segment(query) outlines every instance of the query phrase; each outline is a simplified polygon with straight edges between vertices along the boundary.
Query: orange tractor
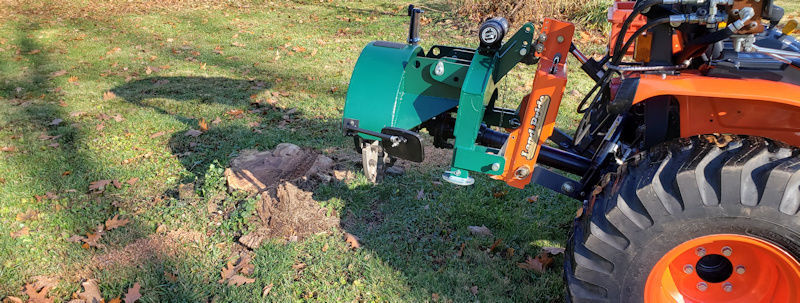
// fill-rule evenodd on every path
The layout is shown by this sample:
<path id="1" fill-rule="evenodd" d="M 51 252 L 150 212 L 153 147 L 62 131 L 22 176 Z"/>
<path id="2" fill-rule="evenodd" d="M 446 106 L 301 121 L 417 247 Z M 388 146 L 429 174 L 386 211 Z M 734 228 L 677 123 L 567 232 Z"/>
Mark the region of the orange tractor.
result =
<path id="1" fill-rule="evenodd" d="M 584 56 L 572 42 L 574 25 L 547 18 L 538 34 L 529 22 L 512 36 L 503 18 L 490 18 L 479 28 L 477 49 L 436 45 L 426 52 L 418 45 L 420 9 L 409 6 L 411 24 L 407 43 L 376 41 L 367 45 L 356 64 L 346 102 L 342 126 L 346 135 L 353 136 L 356 149 L 362 154 L 365 175 L 376 183 L 397 158 L 421 162 L 424 158 L 421 130 L 432 136 L 434 147 L 453 149 L 452 165 L 442 176 L 447 182 L 468 187 L 476 181 L 469 173 L 483 173 L 519 189 L 533 182 L 584 203 L 569 237 L 564 268 L 568 300 L 580 302 L 800 302 L 800 43 L 788 34 L 798 25 L 791 21 L 780 31 L 776 29 L 785 12 L 770 0 L 617 0 L 608 12 L 613 27 L 607 55 L 598 60 Z M 567 79 L 566 61 L 570 53 L 596 83 L 576 109 L 584 116 L 573 135 L 554 127 Z M 517 64 L 537 65 L 532 92 L 513 109 L 496 107 L 499 96 L 497 84 Z"/>

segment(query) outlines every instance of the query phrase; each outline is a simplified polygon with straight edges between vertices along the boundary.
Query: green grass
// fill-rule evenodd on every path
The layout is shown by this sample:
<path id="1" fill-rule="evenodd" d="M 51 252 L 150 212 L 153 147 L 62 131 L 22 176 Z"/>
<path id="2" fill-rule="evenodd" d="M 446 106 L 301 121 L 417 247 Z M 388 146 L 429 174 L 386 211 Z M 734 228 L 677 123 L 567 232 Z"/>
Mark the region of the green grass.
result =
<path id="1" fill-rule="evenodd" d="M 331 154 L 349 151 L 351 142 L 340 135 L 339 124 L 350 74 L 361 47 L 371 40 L 404 41 L 407 20 L 401 5 L 391 1 L 260 1 L 211 3 L 212 7 L 181 7 L 193 1 L 178 1 L 169 9 L 147 7 L 139 2 L 118 1 L 80 11 L 89 1 L 55 2 L 40 0 L 0 9 L 0 53 L 0 147 L 15 147 L 15 152 L 0 152 L 0 296 L 21 296 L 20 288 L 39 274 L 58 278 L 59 283 L 50 295 L 64 302 L 79 289 L 81 279 L 96 278 L 107 300 L 120 295 L 135 282 L 142 283 L 142 302 L 379 301 L 503 301 L 563 302 L 563 284 L 559 264 L 543 275 L 518 268 L 517 264 L 546 246 L 564 247 L 568 228 L 579 203 L 534 186 L 525 190 L 513 190 L 499 182 L 480 176 L 475 187 L 460 187 L 436 183 L 444 167 L 427 164 L 373 187 L 361 176 L 349 182 L 324 185 L 316 191 L 315 198 L 342 218 L 341 228 L 294 243 L 271 241 L 254 251 L 255 283 L 237 287 L 218 284 L 220 270 L 238 249 L 234 241 L 241 234 L 252 211 L 252 200 L 237 194 L 226 194 L 220 170 L 242 149 L 269 149 L 285 141 Z M 456 18 L 442 1 L 422 1 L 432 22 L 422 29 L 425 48 L 435 44 L 474 46 L 470 28 L 455 27 L 449 20 Z M 65 240 L 72 235 L 85 233 L 116 213 L 131 219 L 130 225 L 105 233 L 101 242 L 106 248 L 87 250 Z M 576 98 L 570 91 L 588 92 L 591 82 L 572 60 L 570 82 L 558 124 L 570 131 L 577 126 Z M 501 86 L 504 106 L 514 106 L 530 89 L 534 66 L 516 69 Z M 144 243 L 167 244 L 150 257 L 106 267 L 96 260 L 122 251 L 135 252 Z M 103 179 L 126 180 L 139 177 L 139 182 L 97 194 L 88 192 L 90 182 Z M 199 138 L 184 136 L 185 131 L 217 118 L 222 120 Z M 248 112 L 252 95 L 257 99 L 277 99 L 261 113 Z M 352 251 L 342 239 L 341 230 L 361 237 L 363 248 Z M 466 227 L 470 225 L 485 225 L 493 231 L 495 238 L 471 236 Z M 14 216 L 29 210 L 40 212 L 38 220 L 19 222 Z M 285 113 L 297 108 L 290 125 L 279 127 Z M 9 234 L 28 226 L 31 234 L 12 239 Z M 215 204 L 225 215 L 208 213 L 208 204 Z M 243 118 L 235 119 L 226 112 L 243 109 Z M 268 298 L 261 298 L 262 288 L 274 284 Z M 497 238 L 503 241 L 493 253 L 487 250 Z M 56 199 L 36 199 L 48 192 L 58 195 Z M 167 236 L 155 233 L 160 224 L 167 228 Z M 42 135 L 62 136 L 52 141 L 38 139 Z M 415 200 L 419 189 L 426 193 L 425 200 Z M 301 262 L 309 266 L 299 271 L 291 266 Z M 537 203 L 526 202 L 530 195 L 540 195 Z M 587 45 L 589 54 L 603 47 Z M 101 119 L 118 114 L 125 120 Z M 502 190 L 509 193 L 497 199 L 494 194 Z M 63 119 L 61 124 L 49 125 L 54 119 Z M 65 69 L 65 76 L 50 76 Z M 102 98 L 110 90 L 116 97 Z M 463 243 L 463 256 L 455 256 Z"/>

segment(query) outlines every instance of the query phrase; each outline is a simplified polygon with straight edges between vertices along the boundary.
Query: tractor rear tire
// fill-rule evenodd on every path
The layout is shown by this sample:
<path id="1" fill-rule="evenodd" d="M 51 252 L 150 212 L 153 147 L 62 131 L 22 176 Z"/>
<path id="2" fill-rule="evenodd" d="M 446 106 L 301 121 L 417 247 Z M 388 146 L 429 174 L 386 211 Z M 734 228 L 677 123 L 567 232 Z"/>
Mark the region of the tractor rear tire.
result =
<path id="1" fill-rule="evenodd" d="M 665 302 L 674 300 L 676 294 L 691 302 L 800 302 L 800 214 L 800 149 L 757 137 L 735 137 L 731 140 L 706 140 L 713 137 L 692 137 L 661 144 L 635 156 L 606 178 L 584 206 L 584 211 L 576 220 L 568 241 L 564 268 L 568 301 L 579 302 Z"/>

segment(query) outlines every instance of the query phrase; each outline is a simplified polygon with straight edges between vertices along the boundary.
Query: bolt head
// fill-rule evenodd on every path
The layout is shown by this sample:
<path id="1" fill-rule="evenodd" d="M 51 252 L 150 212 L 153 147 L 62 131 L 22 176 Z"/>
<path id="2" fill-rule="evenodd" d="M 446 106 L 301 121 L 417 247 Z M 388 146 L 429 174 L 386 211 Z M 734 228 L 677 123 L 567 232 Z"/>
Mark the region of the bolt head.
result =
<path id="1" fill-rule="evenodd" d="M 525 56 L 527 53 L 527 49 L 525 48 L 521 48 L 519 52 L 521 56 Z"/>
<path id="2" fill-rule="evenodd" d="M 726 246 L 724 247 L 723 247 L 721 251 L 724 256 L 731 256 L 732 252 L 732 249 L 730 247 Z"/>
<path id="3" fill-rule="evenodd" d="M 741 275 L 745 273 L 746 272 L 746 268 L 744 266 L 740 265 L 737 265 L 735 269 L 736 273 Z"/>
<path id="4" fill-rule="evenodd" d="M 497 171 L 500 170 L 500 165 L 499 163 L 496 163 L 492 164 L 492 169 L 493 171 Z"/>
<path id="5" fill-rule="evenodd" d="M 732 292 L 732 283 L 728 282 L 727 282 L 723 284 L 723 290 L 726 292 Z"/>
<path id="6" fill-rule="evenodd" d="M 686 264 L 683 268 L 684 273 L 689 274 L 693 273 L 693 266 L 689 264 Z"/>
<path id="7" fill-rule="evenodd" d="M 557 39 L 558 43 L 563 43 L 565 40 L 566 39 L 562 36 L 558 36 Z"/>
<path id="8" fill-rule="evenodd" d="M 705 291 L 708 289 L 708 284 L 704 282 L 699 282 L 697 285 L 697 289 L 704 292 Z"/>
<path id="9" fill-rule="evenodd" d="M 702 247 L 698 247 L 695 252 L 697 256 L 702 257 L 706 255 L 706 249 Z"/>

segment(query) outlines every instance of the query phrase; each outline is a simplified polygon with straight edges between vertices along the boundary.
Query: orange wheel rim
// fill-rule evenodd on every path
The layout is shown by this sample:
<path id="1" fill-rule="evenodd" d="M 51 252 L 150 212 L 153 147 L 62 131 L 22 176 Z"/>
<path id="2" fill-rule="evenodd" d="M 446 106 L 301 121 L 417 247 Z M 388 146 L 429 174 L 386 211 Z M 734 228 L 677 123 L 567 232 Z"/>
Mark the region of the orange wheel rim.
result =
<path id="1" fill-rule="evenodd" d="M 696 238 L 683 243 L 672 249 L 660 259 L 651 271 L 646 282 L 644 295 L 646 303 L 679 302 L 745 302 L 749 303 L 768 302 L 800 302 L 800 263 L 786 251 L 775 245 L 760 239 L 742 235 L 728 234 L 719 234 Z"/>

